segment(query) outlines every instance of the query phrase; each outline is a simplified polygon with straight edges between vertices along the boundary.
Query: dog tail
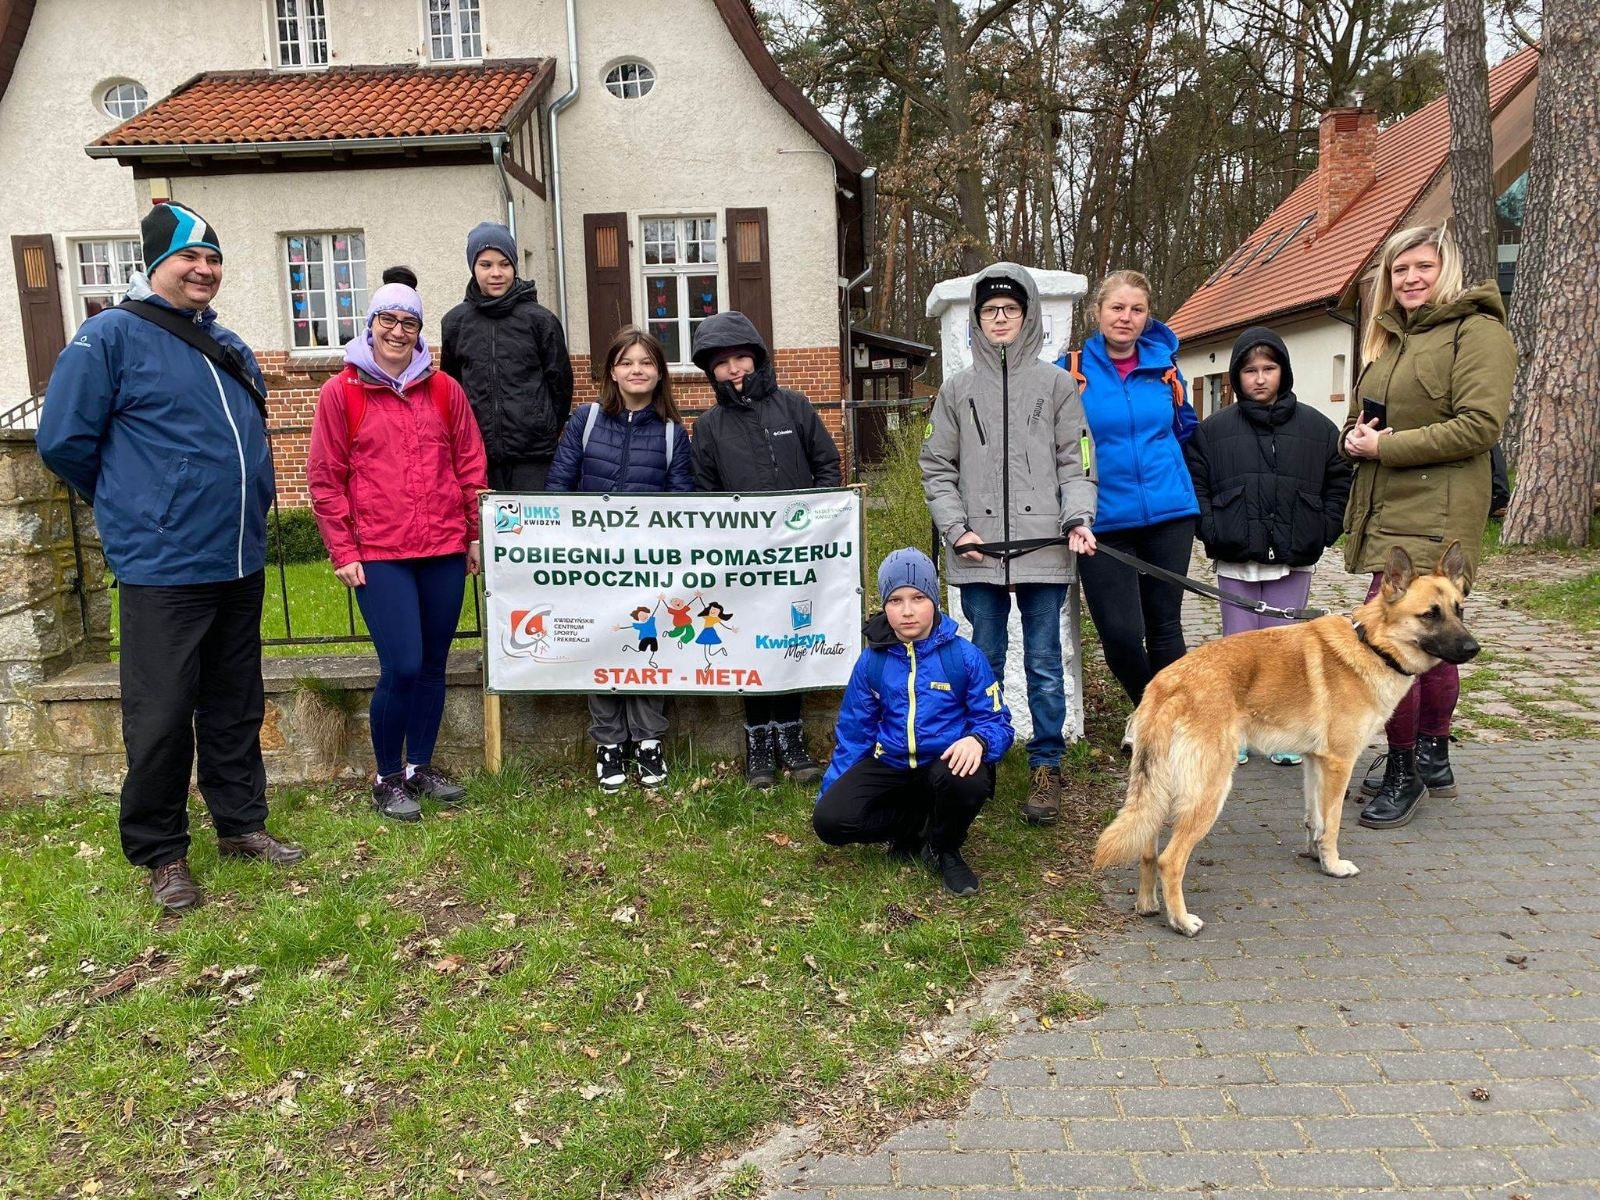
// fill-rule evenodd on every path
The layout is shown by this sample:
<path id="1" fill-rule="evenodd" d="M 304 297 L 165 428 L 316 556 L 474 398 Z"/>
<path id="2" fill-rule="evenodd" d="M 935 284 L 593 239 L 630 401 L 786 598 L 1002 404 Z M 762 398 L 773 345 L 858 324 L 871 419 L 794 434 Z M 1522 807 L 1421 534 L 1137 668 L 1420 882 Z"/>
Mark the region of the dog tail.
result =
<path id="1" fill-rule="evenodd" d="M 1138 861 L 1158 836 L 1166 817 L 1168 805 L 1167 789 L 1157 781 L 1157 753 L 1148 740 L 1140 738 L 1136 730 L 1127 796 L 1122 809 L 1097 840 L 1091 869 L 1097 871 Z"/>

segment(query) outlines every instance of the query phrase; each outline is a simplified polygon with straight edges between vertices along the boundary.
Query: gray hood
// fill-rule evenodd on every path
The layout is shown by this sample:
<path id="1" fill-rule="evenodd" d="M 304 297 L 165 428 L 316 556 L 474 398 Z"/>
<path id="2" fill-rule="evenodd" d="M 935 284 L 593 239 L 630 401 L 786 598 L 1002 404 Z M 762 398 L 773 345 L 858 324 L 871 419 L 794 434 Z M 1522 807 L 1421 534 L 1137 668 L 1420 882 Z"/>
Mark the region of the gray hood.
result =
<path id="1" fill-rule="evenodd" d="M 1031 272 L 1016 263 L 998 262 L 987 268 L 974 277 L 969 296 L 971 320 L 971 349 L 973 364 L 987 372 L 999 373 L 1001 351 L 982 334 L 977 319 L 977 288 L 980 281 L 986 278 L 1004 277 L 1015 282 L 1022 287 L 1028 299 L 1020 333 L 1015 342 L 1005 348 L 1008 363 L 1037 360 L 1045 342 L 1039 293 Z"/>

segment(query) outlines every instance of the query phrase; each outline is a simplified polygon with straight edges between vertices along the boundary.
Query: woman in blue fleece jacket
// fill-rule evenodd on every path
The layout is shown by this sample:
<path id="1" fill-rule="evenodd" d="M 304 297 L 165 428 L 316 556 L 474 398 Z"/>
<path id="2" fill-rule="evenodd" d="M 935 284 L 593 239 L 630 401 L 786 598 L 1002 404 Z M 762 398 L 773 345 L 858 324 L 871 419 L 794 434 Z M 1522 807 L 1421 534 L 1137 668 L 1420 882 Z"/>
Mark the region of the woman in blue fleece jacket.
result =
<path id="1" fill-rule="evenodd" d="M 959 636 L 955 620 L 939 611 L 937 576 L 932 562 L 919 550 L 904 548 L 889 554 L 879 569 L 878 586 L 885 608 L 864 627 L 867 646 L 855 666 L 840 709 L 835 746 L 812 821 L 819 837 L 830 845 L 889 840 L 892 856 L 919 857 L 956 896 L 976 894 L 979 881 L 959 852 L 971 824 L 995 790 L 995 765 L 1015 741 L 1011 719 L 986 658 L 971 642 Z"/>

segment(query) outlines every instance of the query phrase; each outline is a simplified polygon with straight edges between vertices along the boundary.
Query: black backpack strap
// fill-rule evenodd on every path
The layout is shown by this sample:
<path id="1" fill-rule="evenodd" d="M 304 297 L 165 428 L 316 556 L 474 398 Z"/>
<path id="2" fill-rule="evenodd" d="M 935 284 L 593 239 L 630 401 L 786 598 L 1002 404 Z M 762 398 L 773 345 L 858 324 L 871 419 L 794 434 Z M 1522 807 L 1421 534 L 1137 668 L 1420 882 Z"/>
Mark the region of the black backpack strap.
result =
<path id="1" fill-rule="evenodd" d="M 267 420 L 267 397 L 256 381 L 243 357 L 236 348 L 222 344 L 191 320 L 187 320 L 172 310 L 140 300 L 125 299 L 118 306 L 164 329 L 200 352 L 212 362 L 226 371 L 244 387 L 254 402 L 265 424 Z"/>

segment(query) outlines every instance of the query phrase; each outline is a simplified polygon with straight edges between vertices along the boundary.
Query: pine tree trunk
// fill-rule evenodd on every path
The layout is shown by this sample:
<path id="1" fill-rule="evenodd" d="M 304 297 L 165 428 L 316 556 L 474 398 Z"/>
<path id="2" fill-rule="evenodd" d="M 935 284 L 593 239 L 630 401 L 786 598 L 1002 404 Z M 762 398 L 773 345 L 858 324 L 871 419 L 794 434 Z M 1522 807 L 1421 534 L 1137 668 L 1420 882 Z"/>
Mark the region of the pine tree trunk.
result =
<path id="1" fill-rule="evenodd" d="M 1600 374 L 1600 191 L 1594 184 L 1600 173 L 1600 7 L 1591 0 L 1544 0 L 1544 36 L 1533 130 L 1534 151 L 1528 210 L 1539 218 L 1532 234 L 1524 227 L 1524 252 L 1532 248 L 1539 259 L 1538 291 L 1519 295 L 1519 309 L 1538 330 L 1517 384 L 1524 403 L 1517 484 L 1502 536 L 1507 543 L 1534 544 L 1550 540 L 1587 545 L 1600 439 L 1600 404 L 1595 393 Z"/>
<path id="2" fill-rule="evenodd" d="M 1484 22 L 1481 0 L 1445 0 L 1444 58 L 1451 132 L 1449 154 L 1454 234 L 1462 256 L 1464 277 L 1470 285 L 1495 277 L 1497 269 L 1494 209 L 1493 148 L 1488 88 Z"/>

